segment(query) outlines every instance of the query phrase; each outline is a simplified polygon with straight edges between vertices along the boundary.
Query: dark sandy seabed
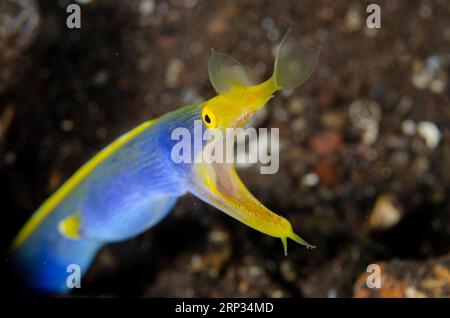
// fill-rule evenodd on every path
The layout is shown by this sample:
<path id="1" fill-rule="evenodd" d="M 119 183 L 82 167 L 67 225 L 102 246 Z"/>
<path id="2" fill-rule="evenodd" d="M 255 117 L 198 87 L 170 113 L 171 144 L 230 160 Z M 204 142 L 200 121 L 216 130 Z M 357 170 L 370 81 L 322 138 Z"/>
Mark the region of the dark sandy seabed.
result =
<path id="1" fill-rule="evenodd" d="M 212 97 L 214 92 L 207 78 L 207 60 L 211 48 L 231 54 L 246 66 L 255 82 L 268 78 L 272 72 L 273 50 L 289 26 L 303 44 L 321 49 L 318 66 L 312 77 L 300 88 L 276 95 L 255 121 L 256 127 L 279 127 L 281 140 L 280 171 L 274 175 L 260 175 L 258 165 L 238 169 L 241 177 L 252 193 L 270 208 L 291 220 L 296 231 L 319 248 L 309 251 L 291 241 L 288 258 L 283 255 L 281 242 L 256 232 L 190 196 L 183 197 L 169 216 L 149 231 L 131 240 L 111 245 L 102 250 L 74 296 L 290 297 L 392 297 L 450 296 L 450 114 L 448 77 L 450 73 L 450 2 L 442 0 L 429 1 L 376 1 L 382 7 L 382 28 L 374 31 L 365 27 L 367 1 L 216 1 L 176 0 L 85 1 L 90 3 L 82 5 L 82 30 L 68 30 L 65 26 L 67 1 L 5 0 L 0 3 L 0 188 L 3 216 L 0 229 L 2 248 L 6 246 L 36 208 L 85 161 L 117 137 L 140 123 L 187 104 Z M 367 289 L 366 268 L 371 262 L 381 265 L 384 281 L 381 289 Z"/>

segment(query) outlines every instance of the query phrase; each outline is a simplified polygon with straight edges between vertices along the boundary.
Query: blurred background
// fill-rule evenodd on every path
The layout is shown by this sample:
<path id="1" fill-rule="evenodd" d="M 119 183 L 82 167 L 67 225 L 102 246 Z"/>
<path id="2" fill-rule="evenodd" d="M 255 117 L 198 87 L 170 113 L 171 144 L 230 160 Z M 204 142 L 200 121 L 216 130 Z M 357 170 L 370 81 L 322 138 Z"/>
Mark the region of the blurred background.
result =
<path id="1" fill-rule="evenodd" d="M 191 196 L 183 197 L 165 220 L 147 232 L 131 240 L 110 245 L 101 251 L 74 296 L 324 297 L 450 297 L 450 89 L 448 81 L 450 69 L 450 2 L 443 0 L 338 1 L 296 0 L 277 1 L 127 0 L 81 1 L 81 29 L 68 29 L 66 7 L 74 1 L 2 0 L 0 4 L 0 188 L 3 218 L 0 224 L 1 243 L 3 250 L 37 207 L 83 163 L 117 137 L 141 123 L 187 104 L 211 98 L 215 94 L 207 78 L 207 61 L 211 48 L 229 53 L 244 64 L 255 82 L 267 79 L 272 72 L 273 51 L 289 26 L 302 44 L 320 49 L 319 64 L 312 77 L 298 89 L 278 94 L 257 118 L 256 127 L 276 127 L 280 129 L 280 171 L 274 175 L 261 175 L 257 165 L 239 169 L 239 174 L 252 193 L 271 209 L 289 219 L 299 234 L 319 248 L 310 251 L 291 242 L 288 256 L 284 257 L 280 241 L 256 232 Z M 366 288 L 367 266 L 373 262 L 381 266 L 383 281 L 381 290 Z M 366 8 L 371 2 L 381 6 L 381 29 L 368 29 Z"/>

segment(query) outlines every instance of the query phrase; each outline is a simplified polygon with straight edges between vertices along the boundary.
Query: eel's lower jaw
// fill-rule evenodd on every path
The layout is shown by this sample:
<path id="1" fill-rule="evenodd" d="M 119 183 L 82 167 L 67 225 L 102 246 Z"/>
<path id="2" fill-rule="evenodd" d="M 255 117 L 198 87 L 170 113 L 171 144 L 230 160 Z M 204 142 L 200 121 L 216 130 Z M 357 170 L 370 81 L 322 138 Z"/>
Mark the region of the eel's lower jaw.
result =
<path id="1" fill-rule="evenodd" d="M 201 199 L 234 218 L 251 227 L 261 232 L 271 236 L 280 238 L 282 240 L 285 252 L 287 254 L 287 237 L 308 248 L 314 248 L 314 246 L 309 244 L 294 232 L 289 221 L 269 210 L 252 195 L 243 184 L 236 172 L 233 164 L 227 163 L 211 163 L 213 164 L 200 163 L 195 166 L 191 192 Z"/>

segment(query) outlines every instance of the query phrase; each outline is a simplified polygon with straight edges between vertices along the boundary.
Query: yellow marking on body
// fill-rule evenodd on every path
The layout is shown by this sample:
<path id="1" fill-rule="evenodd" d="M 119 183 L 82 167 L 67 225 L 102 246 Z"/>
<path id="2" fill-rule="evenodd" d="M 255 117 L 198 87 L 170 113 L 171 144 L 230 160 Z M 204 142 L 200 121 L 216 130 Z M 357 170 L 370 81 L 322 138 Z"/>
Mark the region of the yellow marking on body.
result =
<path id="1" fill-rule="evenodd" d="M 13 251 L 19 247 L 33 232 L 40 224 L 51 212 L 82 180 L 107 158 L 113 154 L 121 147 L 151 126 L 156 120 L 150 120 L 138 126 L 129 132 L 121 136 L 97 154 L 79 169 L 51 196 L 47 199 L 31 217 L 29 221 L 22 228 L 14 240 L 11 246 L 11 250 Z"/>
<path id="2" fill-rule="evenodd" d="M 78 214 L 74 214 L 67 217 L 61 221 L 59 222 L 58 227 L 59 232 L 64 236 L 71 239 L 78 240 L 80 237 L 80 217 Z"/>

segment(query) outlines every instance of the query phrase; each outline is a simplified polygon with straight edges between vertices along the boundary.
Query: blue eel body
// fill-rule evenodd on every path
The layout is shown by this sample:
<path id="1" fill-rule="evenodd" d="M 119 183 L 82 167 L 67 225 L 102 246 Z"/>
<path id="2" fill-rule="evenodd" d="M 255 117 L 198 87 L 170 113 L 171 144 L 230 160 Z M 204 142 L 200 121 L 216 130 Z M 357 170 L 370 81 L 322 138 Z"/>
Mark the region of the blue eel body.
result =
<path id="1" fill-rule="evenodd" d="M 151 121 L 145 122 L 121 137 L 101 151 L 83 166 L 43 203 L 17 235 L 11 247 L 11 258 L 14 268 L 28 288 L 41 292 L 67 292 L 69 288 L 70 268 L 79 267 L 81 277 L 88 269 L 99 249 L 106 244 L 132 238 L 153 226 L 168 214 L 179 197 L 189 192 L 241 222 L 267 235 L 280 239 L 287 256 L 287 239 L 292 240 L 308 248 L 315 248 L 295 233 L 291 224 L 287 219 L 271 211 L 254 197 L 240 180 L 233 164 L 229 162 L 205 162 L 197 165 L 197 159 L 220 156 L 220 150 L 208 157 L 208 152 L 231 139 L 228 132 L 216 140 L 213 129 L 218 128 L 220 132 L 245 126 L 253 114 L 265 105 L 275 92 L 296 87 L 308 79 L 315 67 L 318 55 L 316 51 L 301 49 L 289 30 L 278 47 L 272 76 L 261 84 L 252 85 L 244 67 L 232 57 L 222 53 L 213 51 L 208 61 L 208 73 L 210 81 L 218 95 L 201 103 L 189 105 Z M 190 150 L 177 147 L 184 137 L 176 134 L 176 130 L 190 133 Z M 173 152 L 180 151 L 183 158 L 190 156 L 190 160 L 179 162 L 173 158 Z M 203 131 L 210 133 L 211 141 Z"/>
<path id="2" fill-rule="evenodd" d="M 82 275 L 86 272 L 99 249 L 107 243 L 119 241 L 136 236 L 153 226 L 168 214 L 180 196 L 189 191 L 189 181 L 186 177 L 186 170 L 193 167 L 189 164 L 175 164 L 171 159 L 171 150 L 176 140 L 171 140 L 171 131 L 178 127 L 184 127 L 192 131 L 194 120 L 201 120 L 201 104 L 193 104 L 162 116 L 107 157 L 76 185 L 36 228 L 12 253 L 13 264 L 28 288 L 42 292 L 68 292 L 66 281 L 68 276 L 67 269 L 68 264 L 79 264 Z M 58 224 L 67 217 L 76 213 L 82 221 L 79 229 L 81 238 L 76 240 L 65 237 L 58 232 Z"/>

